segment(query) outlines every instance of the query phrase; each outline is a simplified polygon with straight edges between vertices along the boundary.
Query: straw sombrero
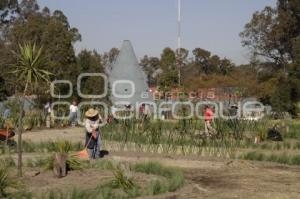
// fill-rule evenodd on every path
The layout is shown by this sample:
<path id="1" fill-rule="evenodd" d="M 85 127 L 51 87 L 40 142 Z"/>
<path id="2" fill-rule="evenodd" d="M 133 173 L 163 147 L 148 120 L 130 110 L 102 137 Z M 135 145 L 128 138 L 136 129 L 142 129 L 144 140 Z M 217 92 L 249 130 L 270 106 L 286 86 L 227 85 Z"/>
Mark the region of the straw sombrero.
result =
<path id="1" fill-rule="evenodd" d="M 94 116 L 98 115 L 98 111 L 92 108 L 89 108 L 88 111 L 85 112 L 85 116 L 88 117 L 96 117 Z"/>

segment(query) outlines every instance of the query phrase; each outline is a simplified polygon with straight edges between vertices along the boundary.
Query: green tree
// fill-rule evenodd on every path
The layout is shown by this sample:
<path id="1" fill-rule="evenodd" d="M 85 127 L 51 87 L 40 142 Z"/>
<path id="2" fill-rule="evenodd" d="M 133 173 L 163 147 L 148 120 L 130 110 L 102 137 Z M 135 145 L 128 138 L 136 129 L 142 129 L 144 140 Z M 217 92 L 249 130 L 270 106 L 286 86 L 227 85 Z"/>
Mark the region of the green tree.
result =
<path id="1" fill-rule="evenodd" d="M 167 47 L 168 48 L 163 49 L 163 51 L 161 55 L 160 64 L 161 68 L 165 71 L 172 70 L 176 68 L 176 58 L 175 53 L 171 48 Z"/>
<path id="2" fill-rule="evenodd" d="M 176 57 L 175 52 L 170 48 L 168 47 L 164 49 L 161 55 L 160 64 L 160 66 L 163 71 L 158 77 L 159 78 L 158 82 L 160 87 L 166 90 L 170 89 L 170 88 L 178 86 L 178 70 L 176 66 Z"/>
<path id="3" fill-rule="evenodd" d="M 102 64 L 104 67 L 105 68 L 109 71 L 110 71 L 112 66 L 116 60 L 119 53 L 119 49 L 114 47 L 112 48 L 111 48 L 109 52 L 105 52 L 102 56 Z"/>
<path id="4" fill-rule="evenodd" d="M 260 82 L 262 90 L 274 90 L 271 95 L 262 97 L 269 100 L 267 101 L 272 104 L 275 110 L 281 111 L 285 110 L 295 114 L 295 110 L 296 104 L 300 98 L 300 93 L 299 89 L 300 85 L 299 81 L 300 75 L 299 66 L 300 38 L 300 2 L 297 0 L 278 0 L 276 8 L 266 7 L 261 11 L 255 12 L 250 22 L 245 25 L 245 30 L 240 35 L 242 38 L 242 44 L 252 50 L 254 57 L 258 57 L 262 63 L 258 63 L 259 72 L 264 75 L 258 75 L 258 81 Z M 275 81 L 279 82 L 270 84 L 267 82 L 273 82 Z M 268 89 L 263 88 L 264 84 Z"/>
<path id="5" fill-rule="evenodd" d="M 101 55 L 99 54 L 94 50 L 94 51 L 83 50 L 78 54 L 77 58 L 77 62 L 79 69 L 80 74 L 83 71 L 87 73 L 102 73 L 104 72 L 104 68 L 103 68 L 101 59 Z M 100 77 L 87 77 L 82 79 L 81 83 L 81 87 L 82 93 L 84 90 L 84 94 L 92 95 L 98 95 L 103 93 L 104 89 L 104 82 L 102 78 Z"/>
<path id="6" fill-rule="evenodd" d="M 5 45 L 6 41 L 5 40 L 5 35 L 11 25 L 15 19 L 16 14 L 17 16 L 18 10 L 18 1 L 16 0 L 1 0 L 0 3 L 0 74 L 1 84 L 0 86 L 1 94 L 0 98 L 3 99 L 8 95 L 10 90 L 14 90 L 7 85 L 7 79 L 5 75 L 7 67 L 9 63 L 12 63 L 12 55 Z"/>
<path id="7" fill-rule="evenodd" d="M 171 88 L 176 87 L 177 87 L 178 83 L 178 71 L 174 69 L 172 70 L 167 71 L 169 72 L 164 72 L 161 74 L 159 76 L 158 84 L 161 90 L 162 89 L 164 91 L 169 91 Z"/>
<path id="8" fill-rule="evenodd" d="M 81 36 L 76 28 L 70 27 L 67 17 L 62 12 L 57 10 L 51 13 L 49 9 L 46 7 L 40 10 L 36 0 L 23 0 L 20 4 L 19 9 L 19 13 L 11 24 L 9 30 L 5 33 L 4 38 L 5 38 L 4 51 L 7 57 L 11 57 L 11 51 L 17 51 L 19 47 L 19 43 L 24 43 L 28 42 L 33 43 L 37 43 L 44 46 L 44 53 L 46 54 L 48 62 L 47 67 L 43 68 L 56 75 L 56 79 L 63 79 L 70 80 L 75 86 L 79 70 L 76 61 L 76 57 L 74 47 L 74 43 L 80 40 Z M 6 66 L 10 63 L 15 63 L 14 59 L 9 60 L 4 60 Z M 8 77 L 4 77 L 5 81 L 9 81 Z M 0 64 L 2 60 L 0 54 Z M 68 91 L 62 91 L 62 93 L 66 93 Z M 1 48 L 1 41 L 0 46 Z"/>
<path id="9" fill-rule="evenodd" d="M 245 25 L 245 30 L 239 35 L 243 38 L 242 42 L 243 46 L 249 47 L 253 52 L 254 54 L 262 57 L 276 64 L 281 69 L 285 67 L 285 65 L 291 61 L 294 61 L 293 49 L 296 44 L 295 40 L 299 40 L 300 26 L 299 18 L 300 6 L 300 2 L 297 0 L 279 0 L 276 8 L 269 7 L 265 7 L 262 11 L 258 11 L 254 13 L 250 22 Z"/>
<path id="10" fill-rule="evenodd" d="M 218 71 L 219 69 L 219 73 L 223 75 L 227 75 L 231 73 L 234 69 L 235 66 L 229 59 L 225 58 L 221 60 L 219 66 Z"/>
<path id="11" fill-rule="evenodd" d="M 149 57 L 146 55 L 140 60 L 140 64 L 145 72 L 147 76 L 149 86 L 150 85 L 156 85 L 157 83 L 157 75 L 159 74 L 156 74 L 160 68 L 160 62 L 159 58 L 155 57 Z"/>
<path id="12" fill-rule="evenodd" d="M 9 24 L 14 18 L 14 13 L 15 15 L 18 11 L 18 1 L 16 0 L 1 0 L 0 3 L 0 34 L 1 32 L 1 31 L 4 26 Z"/>
<path id="13" fill-rule="evenodd" d="M 210 67 L 209 66 L 209 61 L 211 54 L 209 51 L 199 48 L 195 48 L 193 51 L 194 56 L 195 60 L 195 64 L 199 67 L 199 74 L 202 70 L 205 74 L 209 74 Z"/>

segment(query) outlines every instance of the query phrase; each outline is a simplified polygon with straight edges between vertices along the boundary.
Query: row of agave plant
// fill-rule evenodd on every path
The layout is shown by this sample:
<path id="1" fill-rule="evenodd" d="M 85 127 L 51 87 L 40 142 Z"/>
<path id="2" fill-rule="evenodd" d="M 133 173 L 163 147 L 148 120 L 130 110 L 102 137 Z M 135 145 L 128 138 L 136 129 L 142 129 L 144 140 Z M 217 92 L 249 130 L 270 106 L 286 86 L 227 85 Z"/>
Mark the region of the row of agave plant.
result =
<path id="1" fill-rule="evenodd" d="M 213 137 L 208 137 L 204 135 L 204 121 L 197 119 L 186 119 L 169 121 L 159 120 L 150 120 L 142 121 L 139 119 L 130 119 L 115 121 L 107 125 L 102 128 L 102 134 L 105 148 L 109 149 L 145 151 L 151 152 L 162 153 L 195 154 L 216 156 L 229 157 L 235 157 L 236 149 L 245 146 L 245 143 L 249 143 L 253 142 L 255 136 L 259 136 L 263 139 L 267 131 L 268 124 L 268 120 L 253 121 L 249 120 L 233 119 L 226 120 L 218 118 L 214 120 L 214 126 L 217 135 Z M 43 110 L 27 112 L 24 118 L 24 123 L 25 129 L 42 126 L 45 122 L 46 118 Z M 62 110 L 55 110 L 64 115 L 68 111 L 61 107 Z M 68 122 L 68 118 L 66 117 L 65 121 L 59 121 L 60 125 Z M 18 112 L 13 110 L 12 113 Z M 80 116 L 84 116 L 83 112 Z"/>
<path id="2" fill-rule="evenodd" d="M 267 121 L 231 120 L 216 119 L 214 123 L 214 127 L 216 130 L 216 136 L 210 137 L 205 136 L 204 131 L 204 126 L 203 121 L 194 119 L 189 120 L 167 121 L 157 120 L 140 122 L 140 120 L 132 119 L 115 122 L 102 128 L 102 138 L 106 149 L 129 150 L 160 153 L 187 154 L 193 154 L 223 157 L 235 157 L 237 148 L 241 148 L 246 143 L 252 142 L 255 136 L 259 136 L 263 138 L 265 133 L 267 132 Z"/>

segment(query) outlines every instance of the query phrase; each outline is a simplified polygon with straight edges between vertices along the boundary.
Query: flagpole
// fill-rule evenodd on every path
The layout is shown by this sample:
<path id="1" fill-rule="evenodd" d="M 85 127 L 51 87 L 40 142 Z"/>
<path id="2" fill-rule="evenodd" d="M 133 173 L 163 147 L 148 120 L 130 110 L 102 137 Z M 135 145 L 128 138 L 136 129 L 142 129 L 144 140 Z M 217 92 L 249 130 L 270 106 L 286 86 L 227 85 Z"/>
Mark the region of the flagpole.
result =
<path id="1" fill-rule="evenodd" d="M 177 16 L 178 14 L 178 21 L 177 19 L 178 24 L 177 37 L 177 60 L 178 76 L 178 83 L 180 87 L 181 83 L 181 79 L 180 62 L 180 56 L 181 40 L 181 0 L 178 0 L 178 11 Z"/>
<path id="2" fill-rule="evenodd" d="M 178 0 L 178 36 L 177 47 L 180 48 L 181 46 L 181 0 Z"/>

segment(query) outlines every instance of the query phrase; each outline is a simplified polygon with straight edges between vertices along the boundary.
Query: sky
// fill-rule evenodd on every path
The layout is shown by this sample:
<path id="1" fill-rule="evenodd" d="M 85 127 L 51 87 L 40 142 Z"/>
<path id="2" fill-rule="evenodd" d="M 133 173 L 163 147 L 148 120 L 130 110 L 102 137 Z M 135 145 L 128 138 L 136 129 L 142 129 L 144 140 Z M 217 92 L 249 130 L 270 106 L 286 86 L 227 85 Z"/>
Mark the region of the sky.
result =
<path id="1" fill-rule="evenodd" d="M 95 49 L 100 53 L 108 51 L 113 47 L 120 48 L 123 40 L 130 40 L 139 59 L 145 55 L 152 56 L 160 56 L 163 48 L 168 47 L 176 50 L 177 44 L 177 0 L 37 0 L 41 7 L 47 6 L 52 12 L 55 10 L 62 10 L 67 17 L 71 27 L 77 27 L 82 36 L 82 41 L 75 44 L 77 54 L 80 50 L 87 49 L 91 50 Z M 241 39 L 238 34 L 243 30 L 245 24 L 250 21 L 253 13 L 258 10 L 262 10 L 266 6 L 276 6 L 276 0 L 182 0 L 182 14 L 181 33 L 182 47 L 188 49 L 190 57 L 194 48 L 199 47 L 210 51 L 214 54 L 230 59 L 237 64 L 249 63 L 249 51 L 241 45 Z"/>

